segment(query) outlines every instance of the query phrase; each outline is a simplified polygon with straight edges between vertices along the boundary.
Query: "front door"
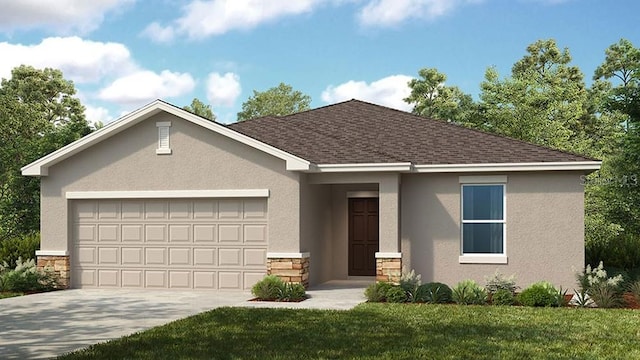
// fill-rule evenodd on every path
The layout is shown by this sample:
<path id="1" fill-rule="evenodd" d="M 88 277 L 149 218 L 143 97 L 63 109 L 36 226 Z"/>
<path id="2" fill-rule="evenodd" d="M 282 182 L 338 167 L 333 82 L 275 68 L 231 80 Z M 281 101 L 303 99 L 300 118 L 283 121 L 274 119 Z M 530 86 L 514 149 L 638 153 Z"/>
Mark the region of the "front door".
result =
<path id="1" fill-rule="evenodd" d="M 349 276 L 376 276 L 376 265 L 375 254 L 378 250 L 379 246 L 378 198 L 349 198 L 349 205 Z"/>

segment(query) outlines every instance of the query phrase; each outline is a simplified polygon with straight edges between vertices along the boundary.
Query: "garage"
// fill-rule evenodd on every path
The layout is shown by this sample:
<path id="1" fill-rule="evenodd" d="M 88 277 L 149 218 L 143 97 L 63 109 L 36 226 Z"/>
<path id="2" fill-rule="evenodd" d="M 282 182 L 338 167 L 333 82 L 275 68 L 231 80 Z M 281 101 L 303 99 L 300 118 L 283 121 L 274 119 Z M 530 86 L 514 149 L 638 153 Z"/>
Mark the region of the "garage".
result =
<path id="1" fill-rule="evenodd" d="M 266 274 L 266 258 L 268 239 L 267 198 L 256 198 L 128 199 L 94 199 L 70 200 L 72 236 L 71 263 L 71 285 L 77 288 L 148 288 L 171 289 L 248 289 Z"/>

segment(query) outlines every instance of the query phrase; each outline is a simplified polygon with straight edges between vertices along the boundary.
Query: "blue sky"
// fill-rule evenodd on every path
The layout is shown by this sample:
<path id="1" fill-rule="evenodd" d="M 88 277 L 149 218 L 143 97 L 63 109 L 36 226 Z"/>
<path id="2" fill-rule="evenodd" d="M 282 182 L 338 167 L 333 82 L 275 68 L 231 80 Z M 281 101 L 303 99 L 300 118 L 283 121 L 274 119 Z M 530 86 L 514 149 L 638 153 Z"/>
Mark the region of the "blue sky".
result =
<path id="1" fill-rule="evenodd" d="M 604 60 L 604 49 L 624 37 L 640 47 L 640 2 L 635 0 L 358 0 L 118 0 L 0 0 L 0 77 L 7 78 L 12 68 L 20 64 L 63 69 L 66 78 L 73 80 L 91 121 L 99 120 L 106 123 L 157 98 L 182 106 L 196 97 L 211 105 L 221 122 L 234 122 L 242 104 L 255 90 L 263 91 L 283 81 L 311 96 L 315 107 L 355 98 L 405 110 L 411 109 L 402 99 L 408 95 L 407 81 L 423 67 L 435 67 L 448 76 L 447 85 L 458 85 L 464 91 L 477 96 L 486 68 L 494 65 L 502 76 L 508 75 L 513 64 L 524 55 L 527 45 L 539 39 L 554 38 L 561 47 L 567 47 L 589 83 L 596 67 Z"/>

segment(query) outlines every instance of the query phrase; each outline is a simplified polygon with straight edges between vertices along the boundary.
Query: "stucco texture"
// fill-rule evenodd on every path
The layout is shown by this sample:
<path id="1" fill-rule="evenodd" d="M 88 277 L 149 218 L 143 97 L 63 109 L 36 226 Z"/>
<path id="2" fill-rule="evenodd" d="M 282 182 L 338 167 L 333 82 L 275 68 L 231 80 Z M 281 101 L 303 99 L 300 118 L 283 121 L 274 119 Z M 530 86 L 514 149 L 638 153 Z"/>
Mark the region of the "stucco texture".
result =
<path id="1" fill-rule="evenodd" d="M 300 212 L 299 189 L 299 173 L 286 171 L 284 161 L 169 114 L 161 113 L 143 121 L 51 167 L 48 176 L 43 177 L 41 182 L 42 196 L 41 216 L 42 250 L 70 250 L 69 201 L 64 197 L 67 191 L 119 191 L 164 190 L 259 189 L 270 189 L 268 202 L 269 211 L 268 252 L 300 252 L 300 228 L 297 220 Z M 160 121 L 171 121 L 170 140 L 172 155 L 157 155 L 158 130 L 155 124 Z"/>
<path id="2" fill-rule="evenodd" d="M 401 233 L 403 264 L 421 274 L 423 281 L 438 281 L 453 285 L 464 279 L 473 279 L 484 285 L 486 276 L 491 275 L 497 270 L 508 276 L 515 273 L 518 285 L 523 288 L 534 282 L 545 280 L 570 291 L 576 287 L 574 271 L 582 268 L 584 264 L 584 224 L 583 191 L 578 172 L 496 173 L 507 176 L 506 193 L 506 253 L 509 264 L 460 264 L 460 186 L 458 174 L 419 174 L 403 175 L 401 192 L 402 224 Z"/>

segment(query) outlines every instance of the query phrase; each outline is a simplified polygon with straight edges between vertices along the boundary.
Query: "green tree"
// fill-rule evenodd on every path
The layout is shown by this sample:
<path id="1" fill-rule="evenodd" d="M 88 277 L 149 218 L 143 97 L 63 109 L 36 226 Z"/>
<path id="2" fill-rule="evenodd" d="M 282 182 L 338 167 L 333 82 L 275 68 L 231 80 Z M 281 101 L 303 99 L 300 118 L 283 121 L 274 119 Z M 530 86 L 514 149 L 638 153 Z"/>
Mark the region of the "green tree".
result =
<path id="1" fill-rule="evenodd" d="M 462 124 L 466 124 L 470 122 L 475 109 L 475 105 L 471 96 L 463 92 L 456 86 L 449 86 L 445 85 L 447 76 L 434 68 L 424 68 L 419 70 L 419 78 L 410 80 L 408 85 L 411 89 L 411 93 L 404 101 L 415 106 L 411 112 L 421 116 L 449 121 Z"/>
<path id="2" fill-rule="evenodd" d="M 215 122 L 216 118 L 213 112 L 211 106 L 204 103 L 197 98 L 194 98 L 190 105 L 183 106 L 183 109 L 197 115 Z"/>
<path id="3" fill-rule="evenodd" d="M 299 91 L 295 90 L 289 85 L 281 83 L 279 85 L 262 92 L 254 90 L 252 96 L 242 104 L 242 111 L 238 113 L 238 121 L 242 121 L 263 116 L 282 116 L 304 111 L 310 109 L 311 97 Z"/>
<path id="4" fill-rule="evenodd" d="M 21 167 L 87 134 L 91 131 L 85 118 L 84 109 L 78 98 L 74 97 L 75 87 L 71 81 L 65 80 L 61 71 L 49 68 L 42 70 L 23 65 L 12 70 L 11 79 L 3 79 L 0 83 L 0 240 L 5 238 L 39 229 L 39 204 L 40 198 L 39 179 L 31 177 L 23 177 L 20 172 Z"/>

